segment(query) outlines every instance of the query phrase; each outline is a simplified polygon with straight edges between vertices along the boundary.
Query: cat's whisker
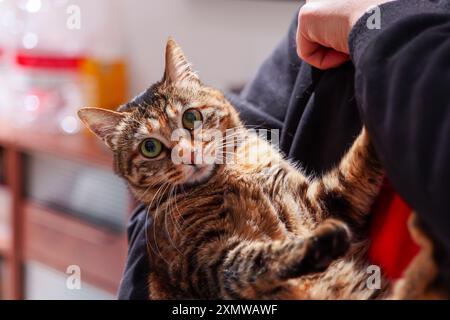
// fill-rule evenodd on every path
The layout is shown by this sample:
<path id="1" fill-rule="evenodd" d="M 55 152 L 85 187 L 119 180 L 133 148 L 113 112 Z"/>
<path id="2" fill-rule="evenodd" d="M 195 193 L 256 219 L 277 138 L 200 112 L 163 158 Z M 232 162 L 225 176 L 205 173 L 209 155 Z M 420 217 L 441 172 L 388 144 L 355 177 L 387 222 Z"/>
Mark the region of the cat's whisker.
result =
<path id="1" fill-rule="evenodd" d="M 237 145 L 233 143 L 226 143 L 222 144 L 216 144 L 214 145 L 215 149 L 236 149 L 237 147 Z"/>
<path id="2" fill-rule="evenodd" d="M 173 222 L 177 232 L 181 234 L 181 226 L 178 221 L 173 215 L 174 210 L 177 210 L 178 214 L 179 212 L 177 205 L 178 200 L 177 197 L 177 187 L 175 186 L 174 185 L 172 189 L 173 195 L 172 200 L 173 198 L 172 208 L 171 215 L 172 222 Z"/>
<path id="3" fill-rule="evenodd" d="M 243 140 L 244 142 L 245 136 L 241 133 L 234 133 L 232 134 L 227 134 L 220 140 L 218 141 L 227 142 L 235 142 L 236 138 L 240 138 L 242 142 Z"/>
<path id="4" fill-rule="evenodd" d="M 184 217 L 179 208 L 178 207 L 178 202 L 175 202 L 175 208 L 177 211 L 177 223 L 180 229 L 180 233 L 183 232 L 183 227 L 185 222 Z M 180 185 L 182 193 L 181 198 L 183 198 L 186 194 L 186 190 L 185 190 L 183 185 Z M 178 189 L 179 188 L 175 189 L 175 195 L 177 196 Z"/>
<path id="5" fill-rule="evenodd" d="M 177 189 L 174 185 L 173 191 L 174 189 L 174 200 L 175 198 L 174 205 L 174 209 L 176 209 L 177 213 L 178 213 L 177 218 L 181 219 L 183 223 L 184 221 L 184 220 L 180 212 L 178 206 L 177 191 L 178 187 Z M 174 219 L 176 218 L 172 216 L 174 215 L 171 215 L 173 221 L 176 225 L 178 229 L 177 228 L 177 232 L 181 233 L 182 232 L 180 223 L 179 223 L 178 219 Z"/>
<path id="6" fill-rule="evenodd" d="M 181 251 L 180 251 L 175 243 L 172 238 L 170 230 L 169 231 L 167 220 L 168 222 L 168 216 L 170 216 L 172 220 L 172 222 L 175 228 L 177 233 L 179 233 L 179 230 L 177 229 L 175 224 L 173 220 L 172 213 L 173 206 L 171 202 L 172 202 L 172 196 L 174 188 L 173 184 L 170 190 L 168 198 L 166 202 L 167 204 L 167 210 L 168 210 L 165 214 L 164 218 L 164 222 L 167 235 L 170 243 L 174 248 L 176 250 L 181 254 Z"/>
<path id="7" fill-rule="evenodd" d="M 157 205 L 154 214 L 154 220 L 152 224 L 153 234 L 155 241 L 156 252 L 153 247 L 150 243 L 148 236 L 148 229 L 146 226 L 145 231 L 145 235 L 148 249 L 149 248 L 155 254 L 159 256 L 167 263 L 166 259 L 165 259 L 160 251 L 157 243 L 156 242 L 156 229 L 157 219 L 159 215 L 159 209 Z M 154 195 L 149 205 L 146 213 L 146 217 L 145 226 L 149 225 L 148 224 L 149 211 L 153 204 L 153 202 L 158 195 L 162 190 L 164 188 L 170 183 L 166 182 L 165 181 L 158 189 Z"/>
<path id="8" fill-rule="evenodd" d="M 163 197 L 167 189 L 170 185 L 170 183 L 168 182 L 164 184 L 164 188 L 162 192 L 160 192 L 159 199 L 157 200 L 156 209 L 156 214 L 154 219 L 153 230 L 153 237 L 155 240 L 155 244 L 157 252 L 160 258 L 164 260 L 167 264 L 167 261 L 160 250 L 156 240 L 157 236 L 156 238 L 157 217 L 158 218 L 161 212 L 160 209 L 160 205 Z"/>
<path id="9" fill-rule="evenodd" d="M 156 195 L 159 191 L 160 187 L 161 189 L 163 185 L 161 185 L 154 194 L 152 199 L 149 204 L 146 211 L 145 222 L 145 226 L 149 225 L 148 224 L 149 212 Z M 146 190 L 140 198 L 141 198 L 142 201 L 143 199 L 149 190 L 150 186 L 151 187 L 155 185 L 149 185 Z M 147 243 L 149 242 L 147 228 L 146 226 L 145 231 L 145 235 L 146 241 Z"/>
<path id="10" fill-rule="evenodd" d="M 136 199 L 138 202 L 142 202 L 150 189 L 151 188 L 155 186 L 155 183 L 151 183 L 153 184 L 149 184 L 145 190 L 142 194 L 141 196 Z"/>
<path id="11" fill-rule="evenodd" d="M 217 148 L 232 147 L 236 148 L 242 145 L 245 141 L 243 140 L 238 141 L 232 140 L 233 141 L 226 140 L 221 143 L 215 143 L 215 146 L 219 147 Z"/>
<path id="12" fill-rule="evenodd" d="M 162 184 L 153 195 L 153 197 L 149 204 L 147 208 L 146 218 L 145 225 L 146 226 L 148 225 L 149 212 L 152 207 L 154 199 L 155 199 L 162 187 L 163 189 L 164 185 L 165 184 Z M 146 227 L 145 229 L 145 234 L 147 243 L 149 243 L 148 233 L 148 229 Z M 155 209 L 155 217 L 157 213 Z"/>

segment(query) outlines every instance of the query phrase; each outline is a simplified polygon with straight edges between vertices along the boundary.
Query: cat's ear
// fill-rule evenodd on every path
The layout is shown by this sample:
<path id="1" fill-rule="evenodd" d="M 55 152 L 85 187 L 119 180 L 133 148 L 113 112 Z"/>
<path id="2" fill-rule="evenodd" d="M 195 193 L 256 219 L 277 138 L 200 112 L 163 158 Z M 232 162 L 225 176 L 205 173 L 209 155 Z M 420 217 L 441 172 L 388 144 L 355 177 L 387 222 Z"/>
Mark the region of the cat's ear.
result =
<path id="1" fill-rule="evenodd" d="M 164 77 L 163 81 L 167 83 L 174 84 L 182 84 L 188 82 L 197 84 L 200 83 L 200 80 L 196 73 L 192 69 L 190 64 L 185 57 L 183 52 L 180 46 L 170 37 L 167 42 L 166 48 L 165 59 L 165 70 Z"/>
<path id="2" fill-rule="evenodd" d="M 114 139 L 118 130 L 117 130 L 121 121 L 125 118 L 125 114 L 109 110 L 97 108 L 83 108 L 78 111 L 78 116 L 83 123 L 98 137 L 102 140 L 111 148 L 113 148 L 115 144 Z"/>

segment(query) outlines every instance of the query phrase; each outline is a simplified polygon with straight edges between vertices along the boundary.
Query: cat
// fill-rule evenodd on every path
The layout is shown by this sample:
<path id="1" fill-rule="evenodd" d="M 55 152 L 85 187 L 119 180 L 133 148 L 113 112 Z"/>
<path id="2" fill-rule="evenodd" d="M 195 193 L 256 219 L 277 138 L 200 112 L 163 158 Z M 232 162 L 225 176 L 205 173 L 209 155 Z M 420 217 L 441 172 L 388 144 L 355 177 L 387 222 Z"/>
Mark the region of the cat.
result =
<path id="1" fill-rule="evenodd" d="M 149 290 L 151 299 L 386 299 L 391 291 L 391 284 L 380 275 L 376 287 L 368 285 L 367 228 L 371 206 L 380 189 L 384 176 L 383 168 L 364 128 L 337 166 L 322 176 L 308 177 L 296 166 L 287 160 L 266 141 L 244 127 L 237 112 L 220 91 L 203 84 L 186 59 L 181 49 L 173 39 L 169 39 L 166 48 L 166 61 L 163 79 L 149 88 L 144 96 L 125 104 L 116 111 L 93 108 L 82 108 L 78 113 L 80 118 L 113 152 L 116 172 L 125 179 L 136 198 L 148 206 L 148 213 L 154 222 L 147 232 L 150 265 Z M 204 156 L 212 151 L 234 157 L 235 161 L 192 164 L 187 161 L 180 163 L 174 161 L 174 150 L 184 144 L 190 152 L 181 152 L 181 158 L 193 160 L 199 154 Z M 240 143 L 231 144 L 228 140 L 203 141 L 195 147 L 193 138 L 199 130 L 199 123 L 202 130 L 217 130 L 225 136 L 233 129 L 232 138 L 239 138 Z M 174 141 L 173 132 L 181 130 L 185 134 Z M 248 161 L 253 155 L 258 161 Z"/>

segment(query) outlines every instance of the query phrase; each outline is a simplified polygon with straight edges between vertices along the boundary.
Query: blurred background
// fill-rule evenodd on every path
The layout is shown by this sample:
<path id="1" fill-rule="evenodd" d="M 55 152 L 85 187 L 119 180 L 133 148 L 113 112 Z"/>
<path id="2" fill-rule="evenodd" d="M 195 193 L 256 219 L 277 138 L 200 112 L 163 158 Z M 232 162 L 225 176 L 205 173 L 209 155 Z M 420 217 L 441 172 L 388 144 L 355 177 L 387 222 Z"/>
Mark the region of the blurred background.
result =
<path id="1" fill-rule="evenodd" d="M 215 86 L 225 91 L 238 90 L 250 80 L 263 60 L 283 37 L 301 2 L 283 0 L 13 0 L 0 0 L 0 299 L 114 299 L 123 269 L 126 253 L 126 224 L 135 204 L 122 181 L 113 174 L 111 157 L 107 150 L 82 128 L 76 117 L 76 112 L 82 105 L 114 109 L 161 78 L 163 73 L 163 54 L 167 36 L 173 36 L 180 44 L 205 83 Z"/>

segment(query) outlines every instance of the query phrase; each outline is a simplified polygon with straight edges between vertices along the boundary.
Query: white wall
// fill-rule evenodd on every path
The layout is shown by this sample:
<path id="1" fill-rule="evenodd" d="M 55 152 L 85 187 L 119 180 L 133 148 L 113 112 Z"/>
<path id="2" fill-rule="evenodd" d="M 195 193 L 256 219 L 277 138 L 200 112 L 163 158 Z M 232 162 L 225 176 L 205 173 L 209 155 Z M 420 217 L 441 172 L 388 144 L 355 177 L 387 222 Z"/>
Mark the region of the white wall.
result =
<path id="1" fill-rule="evenodd" d="M 79 53 L 109 58 L 121 53 L 125 56 L 130 68 L 130 95 L 135 95 L 162 77 L 164 45 L 168 36 L 173 36 L 180 44 L 202 78 L 204 82 L 224 89 L 247 82 L 255 72 L 257 68 L 285 34 L 302 1 L 298 0 L 94 0 L 39 0 L 42 5 L 38 12 L 29 13 L 22 7 L 28 1 L 0 0 L 0 28 L 7 22 L 6 15 L 11 13 L 8 8 L 14 8 L 17 21 L 7 28 L 5 43 L 13 47 L 22 43 L 22 36 L 30 32 L 39 36 L 38 49 L 46 51 L 73 54 Z M 80 6 L 81 29 L 70 29 L 65 26 L 68 18 L 67 7 L 73 4 Z"/>
<path id="2" fill-rule="evenodd" d="M 301 2 L 297 1 L 271 0 L 273 1 L 236 0 L 117 0 L 119 9 L 122 14 L 125 40 L 124 53 L 130 65 L 130 73 L 131 79 L 130 94 L 134 95 L 147 87 L 153 82 L 161 78 L 163 71 L 163 52 L 166 39 L 171 34 L 180 44 L 205 83 L 226 89 L 231 85 L 241 84 L 249 80 L 260 64 L 284 35 Z"/>

